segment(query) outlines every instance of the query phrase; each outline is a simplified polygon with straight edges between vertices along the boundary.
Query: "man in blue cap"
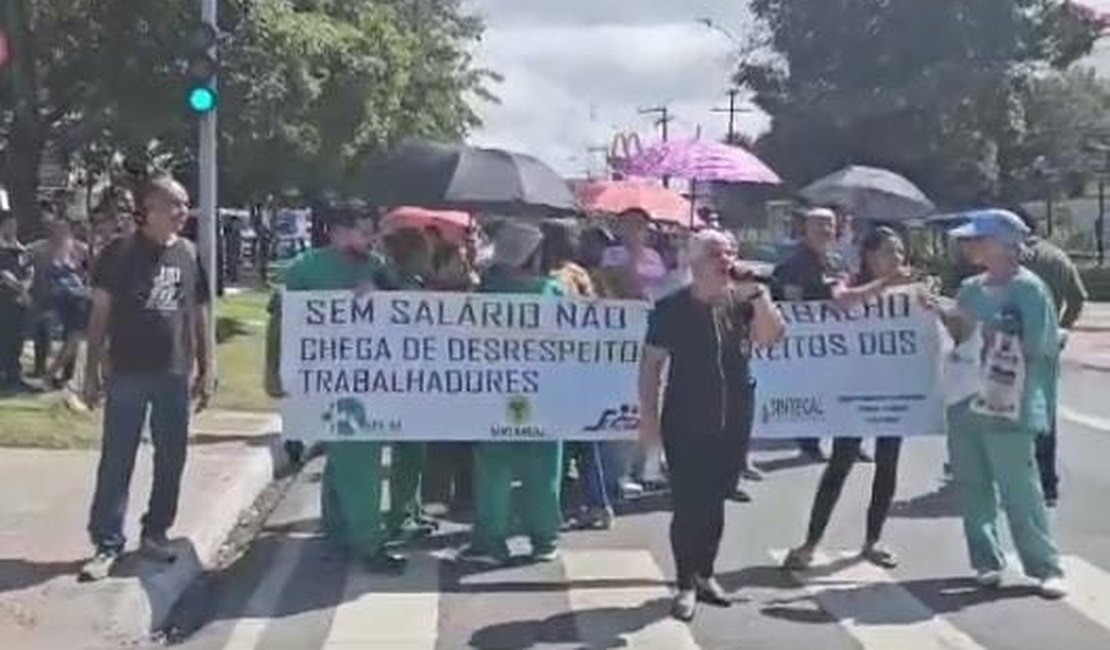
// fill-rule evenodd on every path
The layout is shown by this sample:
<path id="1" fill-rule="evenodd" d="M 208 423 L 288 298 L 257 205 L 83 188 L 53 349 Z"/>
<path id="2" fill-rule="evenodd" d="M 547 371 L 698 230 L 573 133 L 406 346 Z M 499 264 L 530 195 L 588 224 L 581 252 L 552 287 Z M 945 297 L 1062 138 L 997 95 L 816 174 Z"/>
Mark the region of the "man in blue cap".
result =
<path id="1" fill-rule="evenodd" d="M 969 222 L 951 231 L 952 236 L 962 241 L 972 263 L 985 271 L 964 281 L 953 308 L 941 309 L 941 316 L 957 341 L 964 341 L 980 326 L 984 343 L 980 358 L 984 368 L 978 393 L 949 408 L 949 448 L 958 491 L 970 559 L 982 587 L 999 587 L 1005 562 L 997 524 L 1000 503 L 1005 512 L 1025 574 L 1039 581 L 1041 594 L 1047 598 L 1061 598 L 1066 592 L 1057 548 L 1049 530 L 1046 508 L 1034 458 L 1034 442 L 1038 434 L 1048 430 L 1059 358 L 1057 315 L 1051 294 L 1041 279 L 1020 264 L 1022 246 L 1030 230 L 1012 211 L 984 210 L 965 214 Z"/>

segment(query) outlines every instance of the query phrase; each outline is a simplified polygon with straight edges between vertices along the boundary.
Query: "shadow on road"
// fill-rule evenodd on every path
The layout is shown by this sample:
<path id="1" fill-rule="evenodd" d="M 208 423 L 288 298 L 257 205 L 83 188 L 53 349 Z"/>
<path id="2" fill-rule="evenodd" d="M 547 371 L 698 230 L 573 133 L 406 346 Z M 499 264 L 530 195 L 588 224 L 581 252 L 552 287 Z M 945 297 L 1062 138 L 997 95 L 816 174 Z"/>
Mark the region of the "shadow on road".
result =
<path id="1" fill-rule="evenodd" d="M 481 650 L 499 650 L 524 649 L 550 644 L 568 644 L 580 650 L 598 650 L 629 647 L 624 635 L 638 631 L 656 622 L 669 617 L 670 600 L 665 597 L 646 602 L 639 606 L 626 608 L 608 607 L 562 613 L 543 619 L 517 621 L 495 624 L 478 630 L 470 637 L 470 645 Z"/>
<path id="2" fill-rule="evenodd" d="M 950 517 L 959 517 L 960 513 L 955 484 L 952 480 L 943 484 L 932 492 L 915 496 L 907 500 L 897 501 L 892 505 L 890 512 L 891 517 L 914 519 L 926 519 Z"/>
<path id="3" fill-rule="evenodd" d="M 68 575 L 75 576 L 83 563 L 80 559 L 66 562 L 35 562 L 22 559 L 2 558 L 0 562 L 0 593 L 24 589 L 44 583 L 60 576 Z"/>

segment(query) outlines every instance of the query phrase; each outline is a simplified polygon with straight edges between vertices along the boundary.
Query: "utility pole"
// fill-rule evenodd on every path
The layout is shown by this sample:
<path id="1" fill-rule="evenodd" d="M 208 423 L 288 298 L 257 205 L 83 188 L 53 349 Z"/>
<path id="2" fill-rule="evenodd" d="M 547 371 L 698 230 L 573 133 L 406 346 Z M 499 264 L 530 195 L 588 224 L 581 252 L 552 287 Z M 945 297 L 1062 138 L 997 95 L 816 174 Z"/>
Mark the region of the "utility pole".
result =
<path id="1" fill-rule="evenodd" d="M 218 273 L 223 273 L 217 266 L 218 259 L 217 250 L 217 120 L 218 104 L 214 106 L 199 118 L 198 133 L 199 138 L 198 171 L 199 186 L 198 245 L 202 263 L 206 271 L 209 295 L 215 303 Z M 200 0 L 202 21 L 218 31 L 217 0 Z M 206 336 L 212 356 L 212 364 L 216 365 L 216 347 L 215 314 L 209 320 Z M 213 74 L 207 83 L 215 97 L 217 92 L 217 75 Z M 216 50 L 218 45 L 213 42 L 210 52 L 213 59 L 218 61 Z M 209 370 L 214 376 L 218 369 L 214 367 Z"/>
<path id="2" fill-rule="evenodd" d="M 661 126 L 662 142 L 668 142 L 668 125 L 673 119 L 669 112 L 669 109 L 666 105 L 657 107 L 639 109 L 639 114 L 643 115 L 656 114 L 660 116 L 655 122 L 655 126 Z"/>
<path id="3" fill-rule="evenodd" d="M 656 125 L 661 126 L 662 139 L 663 143 L 668 141 L 668 125 L 674 118 L 670 114 L 667 105 L 650 108 L 643 108 L 638 111 L 641 115 L 652 114 L 657 114 L 661 116 L 655 122 Z M 662 179 L 663 186 L 669 188 L 669 177 L 665 176 Z"/>
<path id="4" fill-rule="evenodd" d="M 728 113 L 728 129 L 727 140 L 730 145 L 734 143 L 736 134 L 735 125 L 735 118 L 738 113 L 750 112 L 750 109 L 737 107 L 736 100 L 739 93 L 739 89 L 733 88 L 728 91 L 729 103 L 728 108 L 713 108 L 710 112 L 719 113 Z"/>

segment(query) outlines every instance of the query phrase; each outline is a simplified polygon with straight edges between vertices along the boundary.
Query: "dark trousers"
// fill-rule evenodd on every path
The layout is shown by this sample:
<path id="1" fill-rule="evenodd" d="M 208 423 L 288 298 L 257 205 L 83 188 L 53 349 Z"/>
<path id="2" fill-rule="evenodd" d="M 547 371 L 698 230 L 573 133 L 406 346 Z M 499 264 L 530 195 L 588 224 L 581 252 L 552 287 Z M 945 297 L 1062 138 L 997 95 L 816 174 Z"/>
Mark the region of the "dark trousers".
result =
<path id="1" fill-rule="evenodd" d="M 32 332 L 34 367 L 34 371 L 36 375 L 41 376 L 45 375 L 49 360 L 52 340 L 50 324 L 50 318 L 48 314 L 40 314 L 34 321 Z"/>
<path id="2" fill-rule="evenodd" d="M 166 373 L 146 374 L 116 374 L 109 379 L 104 414 L 104 426 L 96 484 L 88 528 L 92 542 L 100 550 L 122 550 L 126 541 L 123 533 L 130 483 L 143 427 L 149 407 L 151 436 L 154 444 L 153 484 L 147 511 L 142 520 L 143 534 L 164 534 L 172 525 L 176 516 L 181 479 L 186 459 L 190 407 L 188 380 L 185 376 Z"/>
<path id="3" fill-rule="evenodd" d="M 1054 422 L 1048 432 L 1038 435 L 1036 439 L 1035 453 L 1043 492 L 1046 498 L 1055 500 L 1058 496 L 1058 489 L 1059 479 L 1056 468 L 1056 452 L 1057 444 L 1055 423 Z"/>
<path id="4" fill-rule="evenodd" d="M 858 459 L 862 442 L 861 438 L 838 437 L 834 439 L 832 455 L 822 475 L 811 513 L 806 544 L 817 545 L 822 539 L 849 472 Z M 901 437 L 879 437 L 876 446 L 875 471 L 872 486 L 871 500 L 867 515 L 866 541 L 871 542 L 878 541 L 891 506 L 896 486 Z"/>
<path id="5" fill-rule="evenodd" d="M 669 468 L 673 515 L 670 528 L 670 538 L 677 576 L 678 589 L 692 589 L 695 577 L 712 577 L 723 529 L 725 501 L 734 488 L 746 445 L 742 436 L 694 432 L 682 432 L 670 435 L 664 434 L 664 446 Z"/>
<path id="6" fill-rule="evenodd" d="M 474 503 L 473 469 L 473 444 L 466 442 L 435 442 L 426 444 L 426 462 L 422 486 L 422 500 L 426 503 L 441 503 L 457 507 L 466 507 Z"/>
<path id="7" fill-rule="evenodd" d="M 591 509 L 601 509 L 611 507 L 601 453 L 601 443 L 586 441 L 577 441 L 566 444 L 564 459 L 564 477 L 572 459 L 577 469 L 579 490 L 577 495 L 571 495 L 567 489 L 563 491 L 564 510 L 572 510 L 577 504 Z M 575 503 L 574 496 L 579 497 Z"/>
<path id="8" fill-rule="evenodd" d="M 27 309 L 11 300 L 0 298 L 0 381 L 13 385 L 22 379 L 21 357 L 25 333 L 24 329 Z"/>

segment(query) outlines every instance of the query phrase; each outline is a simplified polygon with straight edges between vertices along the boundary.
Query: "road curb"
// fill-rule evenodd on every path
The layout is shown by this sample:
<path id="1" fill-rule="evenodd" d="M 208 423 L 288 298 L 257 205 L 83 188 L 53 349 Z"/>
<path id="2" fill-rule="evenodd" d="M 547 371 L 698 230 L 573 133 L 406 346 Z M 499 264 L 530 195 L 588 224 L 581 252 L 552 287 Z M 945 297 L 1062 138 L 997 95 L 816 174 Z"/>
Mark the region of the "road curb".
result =
<path id="1" fill-rule="evenodd" d="M 241 465 L 232 478 L 210 502 L 203 526 L 193 530 L 179 531 L 183 537 L 173 539 L 179 550 L 177 561 L 159 568 L 147 562 L 133 577 L 127 578 L 111 596 L 108 636 L 126 642 L 146 641 L 165 624 L 179 599 L 207 569 L 215 565 L 222 545 L 237 525 L 243 512 L 247 510 L 285 467 L 286 459 L 279 436 L 274 435 L 269 438 L 269 445 L 247 447 Z"/>

